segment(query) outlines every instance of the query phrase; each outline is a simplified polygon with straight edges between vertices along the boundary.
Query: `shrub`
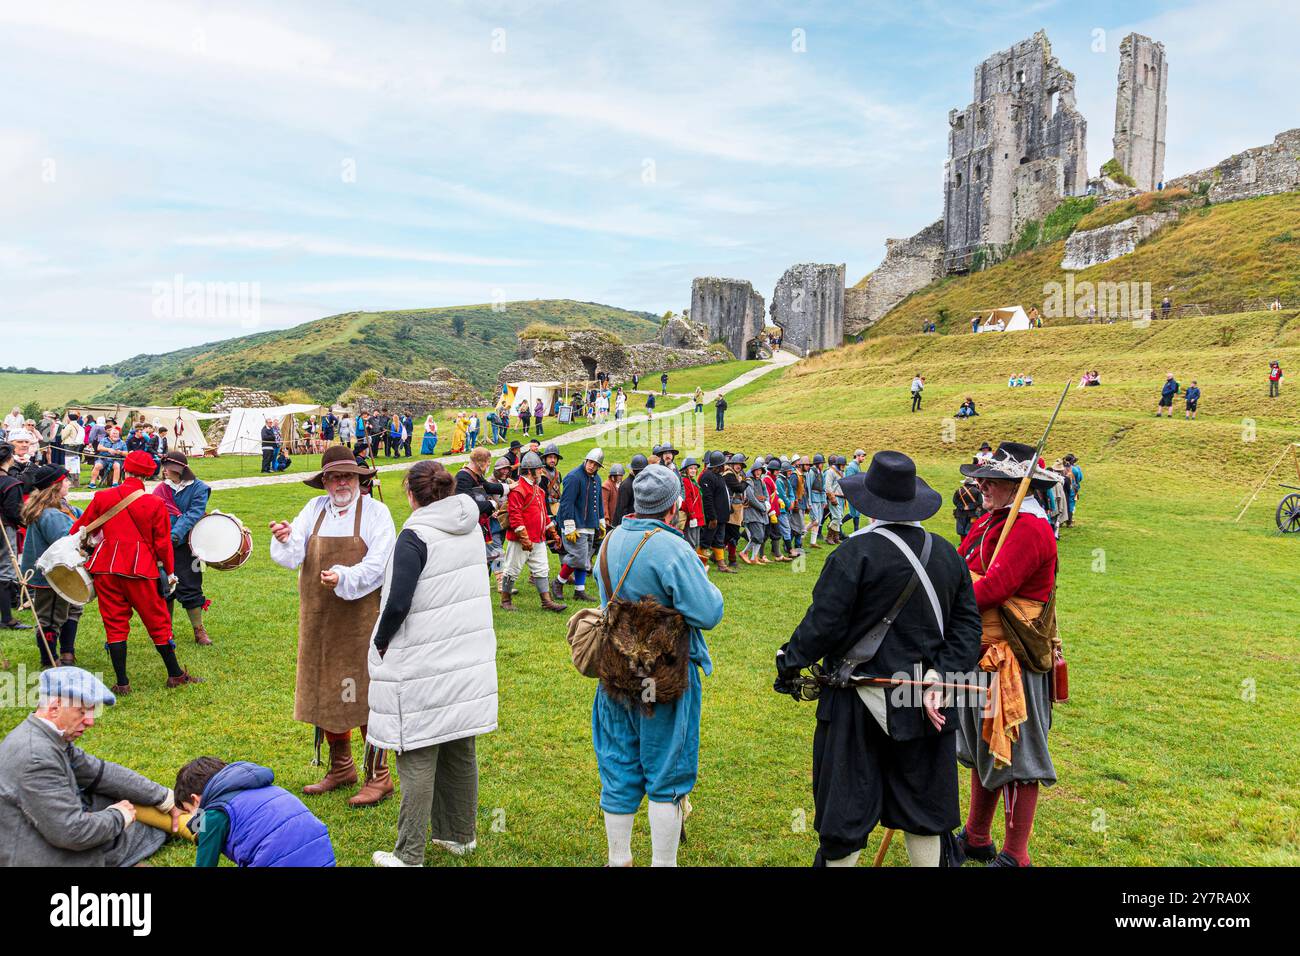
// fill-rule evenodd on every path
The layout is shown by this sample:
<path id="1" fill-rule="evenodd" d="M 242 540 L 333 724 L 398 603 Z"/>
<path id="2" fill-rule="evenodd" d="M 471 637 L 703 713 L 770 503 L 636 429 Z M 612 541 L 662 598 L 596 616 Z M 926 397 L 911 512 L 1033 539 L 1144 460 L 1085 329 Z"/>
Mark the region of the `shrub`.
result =
<path id="1" fill-rule="evenodd" d="M 1121 168 L 1116 158 L 1110 158 L 1101 168 L 1101 174 L 1122 185 L 1130 187 L 1136 187 L 1136 181 Z"/>
<path id="2" fill-rule="evenodd" d="M 1079 220 L 1075 228 L 1080 231 L 1088 230 L 1115 224 L 1136 216 L 1172 210 L 1183 202 L 1191 199 L 1192 195 L 1187 189 L 1166 189 L 1168 190 L 1146 192 L 1132 198 L 1107 204 L 1088 213 Z"/>

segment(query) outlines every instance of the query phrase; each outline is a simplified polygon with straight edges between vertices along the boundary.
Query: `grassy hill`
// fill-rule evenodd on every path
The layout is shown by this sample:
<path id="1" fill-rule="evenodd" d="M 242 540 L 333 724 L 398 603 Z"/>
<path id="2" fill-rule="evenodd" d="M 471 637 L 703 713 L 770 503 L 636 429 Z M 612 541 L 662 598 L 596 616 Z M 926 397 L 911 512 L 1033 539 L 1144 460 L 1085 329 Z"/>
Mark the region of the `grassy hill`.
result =
<path id="1" fill-rule="evenodd" d="M 34 401 L 45 409 L 60 409 L 74 401 L 85 401 L 109 387 L 117 380 L 112 374 L 68 374 L 0 372 L 0 407 L 6 415 L 15 405 L 22 407 Z"/>
<path id="2" fill-rule="evenodd" d="M 1074 273 L 1075 281 L 1150 283 L 1153 306 L 1167 293 L 1176 304 L 1203 303 L 1208 313 L 1238 311 L 1243 301 L 1280 296 L 1284 304 L 1294 304 L 1300 297 L 1300 193 L 1295 192 L 1186 210 L 1179 221 L 1157 232 L 1129 255 Z M 1067 274 L 1060 267 L 1065 245 L 1063 240 L 1020 254 L 980 272 L 943 279 L 909 296 L 867 333 L 872 336 L 915 332 L 923 321 L 935 320 L 943 333 L 969 332 L 970 311 L 1014 304 L 1043 307 L 1048 282 L 1064 283 Z M 1104 206 L 1083 220 L 1103 225 L 1112 206 Z M 1048 319 L 1054 324 L 1070 324 L 1078 318 Z"/>
<path id="3" fill-rule="evenodd" d="M 288 329 L 254 334 L 159 355 L 140 355 L 109 368 L 119 379 L 106 396 L 125 403 L 164 400 L 183 387 L 212 388 L 219 385 L 236 385 L 281 391 L 297 387 L 319 401 L 332 401 L 363 371 L 372 367 L 391 377 L 419 378 L 435 367 L 446 366 L 483 389 L 493 386 L 499 369 L 515 358 L 516 333 L 531 323 L 595 327 L 615 333 L 627 342 L 646 341 L 659 329 L 657 316 L 598 304 L 563 300 L 537 300 L 507 303 L 498 311 L 488 304 L 433 309 L 350 313 L 327 317 Z"/>

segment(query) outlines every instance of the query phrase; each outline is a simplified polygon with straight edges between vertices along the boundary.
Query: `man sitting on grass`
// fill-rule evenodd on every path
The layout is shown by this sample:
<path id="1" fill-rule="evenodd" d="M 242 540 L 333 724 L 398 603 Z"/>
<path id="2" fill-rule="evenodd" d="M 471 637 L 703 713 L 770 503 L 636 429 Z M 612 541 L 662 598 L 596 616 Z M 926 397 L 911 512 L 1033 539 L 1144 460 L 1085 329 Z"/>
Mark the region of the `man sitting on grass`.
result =
<path id="1" fill-rule="evenodd" d="M 333 867 L 335 859 L 327 827 L 294 795 L 275 784 L 272 770 L 247 761 L 228 764 L 215 757 L 205 756 L 190 761 L 178 771 L 174 790 L 184 811 L 193 814 L 188 825 L 197 838 L 196 867 L 216 867 L 223 853 L 239 866 L 270 867 Z"/>

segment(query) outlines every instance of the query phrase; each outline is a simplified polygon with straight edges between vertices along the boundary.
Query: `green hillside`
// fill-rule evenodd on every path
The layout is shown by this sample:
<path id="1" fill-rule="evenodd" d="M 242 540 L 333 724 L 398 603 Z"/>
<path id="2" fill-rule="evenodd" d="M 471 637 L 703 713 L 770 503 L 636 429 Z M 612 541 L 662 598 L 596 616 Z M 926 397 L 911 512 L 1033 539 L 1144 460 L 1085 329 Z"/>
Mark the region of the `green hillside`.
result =
<path id="1" fill-rule="evenodd" d="M 319 401 L 332 401 L 364 370 L 373 368 L 393 377 L 417 378 L 442 365 L 486 390 L 494 385 L 498 371 L 515 357 L 516 333 L 531 323 L 596 327 L 615 333 L 627 342 L 646 341 L 659 329 L 657 316 L 599 304 L 562 300 L 532 300 L 494 307 L 490 304 L 383 312 L 360 312 L 331 316 L 288 329 L 254 334 L 159 355 L 139 355 L 107 369 L 120 379 L 105 396 L 127 403 L 166 400 L 180 388 L 234 385 L 278 391 L 300 388 Z"/>
<path id="2" fill-rule="evenodd" d="M 45 409 L 61 409 L 71 402 L 85 401 L 110 386 L 116 381 L 115 376 L 108 374 L 71 374 L 0 372 L 0 407 L 5 415 L 15 406 L 24 407 L 33 402 Z"/>
<path id="3" fill-rule="evenodd" d="M 1168 293 L 1175 305 L 1195 303 L 1205 306 L 1206 313 L 1237 312 L 1245 301 L 1278 298 L 1292 306 L 1300 299 L 1300 191 L 1217 205 L 1186 208 L 1180 219 L 1140 244 L 1134 253 L 1072 274 L 1076 282 L 1150 283 L 1153 307 Z M 871 336 L 916 332 L 924 321 L 937 321 L 941 332 L 969 333 L 970 311 L 1016 304 L 1043 308 L 1047 283 L 1065 283 L 1067 273 L 1060 268 L 1065 244 L 1063 240 L 1020 254 L 980 272 L 943 279 L 909 296 L 867 333 Z M 1106 224 L 1111 206 L 1104 206 L 1083 221 Z M 1079 318 L 1047 319 L 1053 324 L 1074 324 Z"/>

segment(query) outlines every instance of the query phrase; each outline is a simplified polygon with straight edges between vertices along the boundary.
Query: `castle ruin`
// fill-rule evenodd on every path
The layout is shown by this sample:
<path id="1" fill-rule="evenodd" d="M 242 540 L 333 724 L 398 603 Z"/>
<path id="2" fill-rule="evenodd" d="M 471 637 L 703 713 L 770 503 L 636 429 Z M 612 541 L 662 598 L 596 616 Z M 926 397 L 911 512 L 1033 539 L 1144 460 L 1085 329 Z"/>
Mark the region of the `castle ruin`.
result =
<path id="1" fill-rule="evenodd" d="M 1062 68 L 1042 30 L 1030 38 L 986 59 L 974 71 L 974 101 L 963 110 L 951 110 L 949 116 L 949 155 L 945 168 L 944 226 L 945 270 L 951 273 L 969 270 L 979 250 L 1009 244 L 1019 224 L 1046 214 L 1064 196 L 1079 195 L 1087 189 L 1086 120 L 1075 108 L 1074 74 Z"/>
<path id="2" fill-rule="evenodd" d="M 1168 71 L 1163 44 L 1132 32 L 1121 43 L 1117 87 L 1113 155 L 1120 168 L 1133 179 L 1137 188 L 1143 191 L 1153 191 L 1163 180 L 1167 107 L 1166 103 Z"/>

